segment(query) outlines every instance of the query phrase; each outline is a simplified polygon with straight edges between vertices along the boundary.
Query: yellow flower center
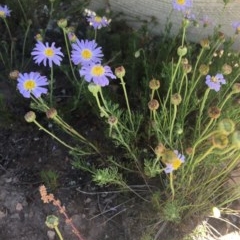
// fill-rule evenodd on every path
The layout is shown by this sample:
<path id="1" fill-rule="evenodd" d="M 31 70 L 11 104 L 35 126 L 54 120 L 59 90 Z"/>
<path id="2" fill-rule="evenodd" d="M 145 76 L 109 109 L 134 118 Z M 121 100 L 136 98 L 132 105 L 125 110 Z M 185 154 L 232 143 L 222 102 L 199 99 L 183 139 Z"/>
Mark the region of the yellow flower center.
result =
<path id="1" fill-rule="evenodd" d="M 218 78 L 214 76 L 212 76 L 211 79 L 211 81 L 217 83 L 218 82 Z"/>
<path id="2" fill-rule="evenodd" d="M 0 16 L 1 18 L 5 18 L 6 16 L 6 15 L 4 11 L 0 11 Z"/>
<path id="3" fill-rule="evenodd" d="M 88 49 L 84 49 L 81 53 L 82 58 L 86 59 L 87 60 L 91 59 L 92 57 L 92 52 Z"/>
<path id="4" fill-rule="evenodd" d="M 27 79 L 24 83 L 24 89 L 29 91 L 33 90 L 36 86 L 36 82 L 34 80 L 30 79 L 28 81 Z"/>
<path id="5" fill-rule="evenodd" d="M 44 50 L 44 54 L 48 57 L 52 57 L 54 54 L 54 52 L 52 48 L 47 48 Z"/>
<path id="6" fill-rule="evenodd" d="M 98 16 L 97 15 L 94 19 L 96 23 L 97 21 L 99 24 L 102 20 L 102 18 Z"/>
<path id="7" fill-rule="evenodd" d="M 176 2 L 178 3 L 176 4 L 183 5 L 186 3 L 186 0 L 177 0 Z"/>
<path id="8" fill-rule="evenodd" d="M 91 74 L 94 76 L 101 76 L 105 73 L 105 69 L 100 65 L 98 65 L 94 66 L 91 70 Z"/>
<path id="9" fill-rule="evenodd" d="M 180 159 L 176 158 L 172 163 L 173 169 L 176 170 L 179 168 L 182 163 L 182 161 Z"/>

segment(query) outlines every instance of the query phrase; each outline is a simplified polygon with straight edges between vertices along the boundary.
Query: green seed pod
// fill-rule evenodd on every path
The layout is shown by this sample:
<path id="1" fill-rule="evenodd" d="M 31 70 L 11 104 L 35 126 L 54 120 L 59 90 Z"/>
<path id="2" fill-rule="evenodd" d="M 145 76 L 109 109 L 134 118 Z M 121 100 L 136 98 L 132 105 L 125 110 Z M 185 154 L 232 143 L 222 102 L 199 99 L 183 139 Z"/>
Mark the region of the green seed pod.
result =
<path id="1" fill-rule="evenodd" d="M 30 123 L 31 122 L 35 121 L 36 117 L 36 116 L 35 112 L 31 111 L 30 111 L 26 113 L 24 117 L 26 121 Z"/>
<path id="2" fill-rule="evenodd" d="M 177 52 L 178 56 L 182 57 L 186 55 L 187 53 L 187 47 L 183 46 L 179 46 L 181 47 L 178 47 Z"/>
<path id="3" fill-rule="evenodd" d="M 221 120 L 218 124 L 218 128 L 221 133 L 227 135 L 231 134 L 234 131 L 235 127 L 235 123 L 230 119 L 226 119 L 228 118 Z"/>

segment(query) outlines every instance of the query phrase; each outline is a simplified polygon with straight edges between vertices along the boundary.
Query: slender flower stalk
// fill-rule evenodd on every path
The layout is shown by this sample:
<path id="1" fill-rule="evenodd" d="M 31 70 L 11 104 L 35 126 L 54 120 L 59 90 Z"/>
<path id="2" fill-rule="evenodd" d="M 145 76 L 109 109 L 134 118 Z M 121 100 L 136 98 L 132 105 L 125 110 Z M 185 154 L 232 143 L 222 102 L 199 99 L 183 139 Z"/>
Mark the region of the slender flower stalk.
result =
<path id="1" fill-rule="evenodd" d="M 171 172 L 169 177 L 170 179 L 170 187 L 172 194 L 172 200 L 174 200 L 175 196 L 175 192 L 173 178 L 173 172 Z"/>
<path id="2" fill-rule="evenodd" d="M 200 108 L 198 117 L 197 121 L 197 125 L 200 132 L 201 126 L 201 122 L 203 110 L 205 106 L 207 99 L 211 89 L 209 88 L 207 88 L 203 97 Z"/>
<path id="3" fill-rule="evenodd" d="M 75 73 L 71 59 L 71 56 L 69 46 L 69 40 L 68 40 L 66 28 L 64 28 L 63 31 L 64 39 L 67 52 L 69 62 L 72 74 L 75 82 L 76 82 L 77 84 L 78 80 L 76 76 Z"/>
<path id="4" fill-rule="evenodd" d="M 127 106 L 128 112 L 129 117 L 132 129 L 134 129 L 134 125 L 133 123 L 131 111 L 129 103 L 128 96 L 126 89 L 126 83 L 124 82 L 125 70 L 123 66 L 121 66 L 115 69 L 115 75 L 120 79 L 120 83 L 124 92 L 125 101 Z"/>
<path id="5" fill-rule="evenodd" d="M 32 23 L 29 19 L 29 21 L 27 21 L 27 28 L 25 32 L 23 45 L 22 52 L 22 64 L 21 65 L 23 69 L 24 61 L 25 54 L 26 42 L 30 29 L 30 27 Z"/>
<path id="6" fill-rule="evenodd" d="M 54 76 L 53 71 L 53 67 L 51 67 L 50 80 L 50 107 L 54 106 L 53 105 L 53 87 L 54 89 L 53 84 L 54 81 L 53 74 Z"/>
<path id="7" fill-rule="evenodd" d="M 1 4 L 0 7 L 0 17 L 3 21 L 7 29 L 9 36 L 11 44 L 10 51 L 10 68 L 12 68 L 13 59 L 13 55 L 14 43 L 12 35 L 8 24 L 6 20 L 7 17 L 10 17 L 11 13 L 11 11 L 8 7 L 7 5 L 2 6 Z"/>

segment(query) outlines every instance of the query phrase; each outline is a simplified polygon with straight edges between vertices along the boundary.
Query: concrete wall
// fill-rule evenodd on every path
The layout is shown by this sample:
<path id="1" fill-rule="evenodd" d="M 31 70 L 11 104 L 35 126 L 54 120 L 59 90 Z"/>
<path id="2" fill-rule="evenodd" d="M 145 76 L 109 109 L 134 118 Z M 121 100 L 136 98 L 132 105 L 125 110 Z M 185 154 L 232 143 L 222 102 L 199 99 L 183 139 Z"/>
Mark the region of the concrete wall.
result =
<path id="1" fill-rule="evenodd" d="M 131 19 L 131 22 L 129 19 L 129 24 L 137 28 L 138 23 L 132 20 L 131 16 L 138 16 L 142 19 L 146 19 L 150 20 L 151 16 L 155 16 L 159 24 L 153 31 L 156 34 L 161 33 L 169 15 L 171 12 L 171 21 L 173 24 L 173 33 L 177 32 L 181 23 L 182 13 L 177 11 L 176 10 L 172 11 L 172 0 L 91 0 L 90 6 L 92 10 L 96 10 L 100 8 L 106 8 L 108 2 L 111 10 L 115 12 L 124 12 L 127 18 Z M 224 4 L 223 0 L 193 0 L 193 7 L 191 13 L 194 14 L 196 19 L 198 20 L 205 17 L 209 17 L 211 24 L 207 28 L 203 28 L 201 22 L 200 23 L 199 27 L 192 27 L 188 29 L 188 40 L 198 41 L 200 39 L 212 34 L 213 29 L 215 25 L 221 24 L 221 31 L 230 36 L 234 34 L 234 31 L 231 25 L 233 21 L 240 21 L 240 0 L 230 0 L 224 9 Z M 240 47 L 240 36 L 235 45 L 237 48 Z"/>

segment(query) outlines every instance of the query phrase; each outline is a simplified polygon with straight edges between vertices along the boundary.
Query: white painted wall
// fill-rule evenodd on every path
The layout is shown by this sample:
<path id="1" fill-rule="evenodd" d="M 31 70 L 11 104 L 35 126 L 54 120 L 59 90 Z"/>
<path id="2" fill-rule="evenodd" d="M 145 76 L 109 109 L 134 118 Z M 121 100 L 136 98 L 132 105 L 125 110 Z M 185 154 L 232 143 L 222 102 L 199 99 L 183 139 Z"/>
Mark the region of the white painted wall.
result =
<path id="1" fill-rule="evenodd" d="M 224 5 L 223 0 L 193 0 L 193 5 L 192 12 L 198 20 L 206 15 L 212 20 L 212 24 L 208 27 L 204 29 L 201 24 L 198 28 L 194 27 L 188 29 L 188 40 L 198 41 L 202 38 L 206 37 L 212 34 L 213 27 L 219 24 L 222 26 L 221 31 L 230 36 L 234 34 L 234 31 L 231 25 L 233 21 L 240 21 L 240 0 L 232 0 L 228 3 L 223 12 Z M 172 9 L 172 0 L 91 0 L 90 8 L 93 10 L 101 9 L 106 7 L 108 2 L 112 11 L 117 12 L 121 11 L 125 13 L 126 17 L 127 18 L 131 19 L 130 16 L 138 16 L 142 19 L 148 19 L 152 16 L 156 17 L 157 21 L 159 22 L 159 26 L 153 29 L 153 33 L 157 34 L 161 32 L 167 20 L 167 17 L 170 13 Z M 171 15 L 171 21 L 173 24 L 173 33 L 176 33 L 180 27 L 182 16 L 181 12 L 174 10 Z M 240 37 L 238 37 L 235 46 L 240 48 Z M 132 21 L 128 21 L 130 25 L 137 27 L 137 23 Z"/>

